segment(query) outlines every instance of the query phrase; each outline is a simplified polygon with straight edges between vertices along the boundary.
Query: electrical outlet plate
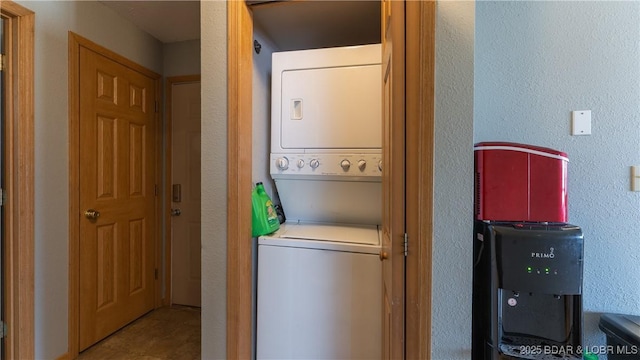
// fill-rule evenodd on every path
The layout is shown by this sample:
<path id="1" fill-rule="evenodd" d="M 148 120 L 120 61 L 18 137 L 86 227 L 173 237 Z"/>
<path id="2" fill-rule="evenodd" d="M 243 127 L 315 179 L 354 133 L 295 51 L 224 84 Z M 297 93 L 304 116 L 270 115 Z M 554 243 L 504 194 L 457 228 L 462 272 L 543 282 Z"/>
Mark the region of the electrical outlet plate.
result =
<path id="1" fill-rule="evenodd" d="M 591 110 L 580 110 L 576 111 L 572 111 L 572 116 L 571 135 L 591 135 Z"/>

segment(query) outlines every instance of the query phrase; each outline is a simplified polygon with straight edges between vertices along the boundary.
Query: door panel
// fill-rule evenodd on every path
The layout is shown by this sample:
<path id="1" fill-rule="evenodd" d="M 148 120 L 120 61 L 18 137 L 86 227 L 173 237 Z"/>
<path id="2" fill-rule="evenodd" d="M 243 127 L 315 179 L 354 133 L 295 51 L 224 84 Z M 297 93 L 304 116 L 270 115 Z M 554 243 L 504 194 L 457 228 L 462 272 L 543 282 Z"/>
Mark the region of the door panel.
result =
<path id="1" fill-rule="evenodd" d="M 405 132 L 404 83 L 404 1 L 383 1 L 381 5 L 383 50 L 382 51 L 382 74 L 383 158 L 383 191 L 382 246 L 383 272 L 382 276 L 383 286 L 383 336 L 381 340 L 384 359 L 404 359 L 404 285 L 405 269 L 404 244 L 405 222 Z"/>
<path id="2" fill-rule="evenodd" d="M 172 112 L 171 116 L 172 122 L 172 184 L 180 184 L 180 199 L 173 198 L 172 209 L 180 209 L 180 215 L 171 217 L 172 247 L 172 303 L 193 306 L 201 306 L 201 273 L 200 269 L 201 237 L 200 199 L 201 195 L 200 166 L 200 82 L 172 84 Z"/>
<path id="3" fill-rule="evenodd" d="M 155 186 L 155 116 L 151 99 L 155 99 L 155 85 L 153 79 L 85 48 L 80 49 L 80 210 L 80 300 L 80 350 L 84 349 L 154 308 L 154 286 Z M 85 215 L 84 211 L 91 209 L 100 213 L 94 220 Z"/>

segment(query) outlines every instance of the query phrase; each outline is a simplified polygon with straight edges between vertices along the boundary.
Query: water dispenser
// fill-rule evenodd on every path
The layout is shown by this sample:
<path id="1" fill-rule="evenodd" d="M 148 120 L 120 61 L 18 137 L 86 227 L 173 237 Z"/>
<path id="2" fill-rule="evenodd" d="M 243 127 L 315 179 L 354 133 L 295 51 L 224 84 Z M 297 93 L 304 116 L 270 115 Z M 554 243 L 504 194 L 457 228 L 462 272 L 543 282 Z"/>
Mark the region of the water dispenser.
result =
<path id="1" fill-rule="evenodd" d="M 473 314 L 473 360 L 524 359 L 581 359 L 582 330 L 583 233 L 579 227 L 564 223 L 529 223 L 476 221 L 474 229 Z"/>

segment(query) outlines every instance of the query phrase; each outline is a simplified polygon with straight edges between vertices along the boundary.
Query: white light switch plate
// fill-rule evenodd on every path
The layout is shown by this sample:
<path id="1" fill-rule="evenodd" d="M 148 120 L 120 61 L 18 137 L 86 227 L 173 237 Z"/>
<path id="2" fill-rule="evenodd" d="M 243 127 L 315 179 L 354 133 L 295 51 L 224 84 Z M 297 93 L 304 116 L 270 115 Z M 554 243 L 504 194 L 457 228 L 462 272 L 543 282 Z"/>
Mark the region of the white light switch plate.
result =
<path id="1" fill-rule="evenodd" d="M 571 135 L 591 135 L 591 110 L 579 110 L 577 111 L 572 111 L 572 116 Z"/>

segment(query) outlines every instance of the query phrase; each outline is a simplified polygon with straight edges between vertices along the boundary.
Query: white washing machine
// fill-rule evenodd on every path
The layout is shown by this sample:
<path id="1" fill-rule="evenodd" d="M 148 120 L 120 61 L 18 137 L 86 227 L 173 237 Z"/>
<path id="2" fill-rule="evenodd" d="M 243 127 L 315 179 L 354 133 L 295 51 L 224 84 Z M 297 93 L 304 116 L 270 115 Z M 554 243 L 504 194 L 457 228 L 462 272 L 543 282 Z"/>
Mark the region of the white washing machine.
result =
<path id="1" fill-rule="evenodd" d="M 380 240 L 377 227 L 370 225 L 336 225 L 309 223 L 285 223 L 279 231 L 272 235 L 259 238 L 258 264 L 257 359 L 381 359 L 381 317 L 381 263 L 379 259 Z"/>
<path id="2" fill-rule="evenodd" d="M 382 162 L 381 143 L 381 45 L 366 45 L 353 47 L 273 53 L 272 86 L 272 107 L 270 173 L 275 183 L 287 220 L 276 233 L 258 238 L 257 324 L 256 359 L 381 359 L 382 267 L 379 259 L 382 200 L 381 191 Z"/>

